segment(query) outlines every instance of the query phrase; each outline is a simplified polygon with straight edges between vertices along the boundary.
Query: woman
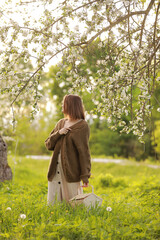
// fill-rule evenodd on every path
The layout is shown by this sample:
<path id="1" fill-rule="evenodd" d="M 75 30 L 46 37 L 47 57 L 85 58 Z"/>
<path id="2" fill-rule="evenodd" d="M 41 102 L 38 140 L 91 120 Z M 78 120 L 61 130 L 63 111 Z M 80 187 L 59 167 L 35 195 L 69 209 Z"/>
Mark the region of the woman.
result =
<path id="1" fill-rule="evenodd" d="M 48 150 L 54 151 L 51 160 L 49 167 L 48 174 L 48 204 L 53 204 L 57 198 L 58 201 L 66 200 L 67 201 L 78 194 L 84 193 L 83 192 L 81 181 L 81 179 L 83 183 L 83 187 L 88 187 L 88 180 L 90 176 L 91 164 L 90 157 L 90 153 L 88 143 L 90 130 L 88 125 L 85 120 L 84 109 L 81 98 L 76 95 L 65 95 L 63 101 L 62 110 L 65 116 L 65 117 L 58 122 L 48 138 L 46 139 L 45 143 Z"/>

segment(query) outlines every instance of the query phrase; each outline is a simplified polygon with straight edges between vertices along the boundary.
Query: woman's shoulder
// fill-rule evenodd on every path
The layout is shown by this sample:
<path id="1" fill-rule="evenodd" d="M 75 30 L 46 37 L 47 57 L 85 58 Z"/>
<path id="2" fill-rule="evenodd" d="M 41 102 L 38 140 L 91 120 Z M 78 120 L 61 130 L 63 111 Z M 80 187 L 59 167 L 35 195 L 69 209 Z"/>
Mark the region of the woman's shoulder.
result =
<path id="1" fill-rule="evenodd" d="M 90 133 L 90 129 L 87 121 L 83 119 L 82 120 L 82 121 L 73 127 L 71 133 L 72 131 L 72 137 L 77 140 L 77 139 L 81 139 L 86 136 L 88 136 L 89 138 Z"/>
<path id="2" fill-rule="evenodd" d="M 82 119 L 82 122 L 84 125 L 88 125 L 88 121 L 86 119 Z"/>
<path id="3" fill-rule="evenodd" d="M 56 124 L 57 127 L 61 126 L 64 122 L 65 120 L 65 118 L 63 118 L 59 120 Z"/>
<path id="4" fill-rule="evenodd" d="M 61 118 L 58 122 L 59 123 L 63 122 L 67 119 L 64 118 Z"/>
<path id="5" fill-rule="evenodd" d="M 75 127 L 76 130 L 80 130 L 80 131 L 84 130 L 84 131 L 88 129 L 89 129 L 89 127 L 88 122 L 84 119 L 82 119 L 79 124 L 78 123 Z"/>
<path id="6" fill-rule="evenodd" d="M 84 119 L 82 119 L 83 126 L 89 126 L 87 121 Z"/>
<path id="7" fill-rule="evenodd" d="M 87 121 L 85 120 L 83 120 L 83 128 L 87 130 L 89 130 L 89 125 Z"/>

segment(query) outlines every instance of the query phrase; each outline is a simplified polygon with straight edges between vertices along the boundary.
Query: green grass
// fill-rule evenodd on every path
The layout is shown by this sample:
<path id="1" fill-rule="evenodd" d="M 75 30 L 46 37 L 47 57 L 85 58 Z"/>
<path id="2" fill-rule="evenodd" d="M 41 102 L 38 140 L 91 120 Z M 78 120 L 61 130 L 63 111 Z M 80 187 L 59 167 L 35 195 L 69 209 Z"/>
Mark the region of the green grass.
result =
<path id="1" fill-rule="evenodd" d="M 64 203 L 57 203 L 52 207 L 46 205 L 47 193 L 47 178 L 46 178 L 49 161 L 28 159 L 24 157 L 17 157 L 16 162 L 14 166 L 13 158 L 9 156 L 9 163 L 12 168 L 14 173 L 14 177 L 12 182 L 5 182 L 0 184 L 0 239 L 20 240 L 24 239 L 33 240 L 31 239 L 75 240 L 88 240 L 92 239 L 99 240 L 112 239 L 110 240 L 127 239 L 129 240 L 134 239 L 160 239 L 160 182 L 160 169 L 153 169 L 148 167 L 144 164 L 137 165 L 132 163 L 125 166 L 112 163 L 92 163 L 92 177 L 89 182 L 94 186 L 95 195 L 96 194 L 103 198 L 102 206 L 94 208 L 88 209 L 83 206 L 73 208 L 68 204 Z M 26 214 L 26 219 L 20 219 L 20 214 Z M 112 211 L 107 211 L 106 207 L 111 207 Z M 85 192 L 92 191 L 89 187 Z M 9 206 L 12 210 L 6 210 Z"/>

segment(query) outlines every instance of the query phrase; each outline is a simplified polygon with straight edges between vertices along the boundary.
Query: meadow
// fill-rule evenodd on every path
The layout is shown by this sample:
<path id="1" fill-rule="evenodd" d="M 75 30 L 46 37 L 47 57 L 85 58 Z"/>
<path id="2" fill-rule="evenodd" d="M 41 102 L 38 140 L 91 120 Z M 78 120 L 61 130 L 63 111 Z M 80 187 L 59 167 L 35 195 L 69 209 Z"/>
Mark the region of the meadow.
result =
<path id="1" fill-rule="evenodd" d="M 46 177 L 49 161 L 47 160 L 35 160 L 24 157 L 16 157 L 16 164 L 14 164 L 13 157 L 9 156 L 9 164 L 12 168 L 14 174 L 12 182 L 8 182 L 0 183 L 0 239 L 17 240 L 27 239 L 30 240 L 40 240 L 44 239 L 51 240 L 106 240 L 112 240 L 152 239 L 160 239 L 160 168 L 154 169 L 149 167 L 144 163 L 138 165 L 132 161 L 131 164 L 124 165 L 120 165 L 113 163 L 92 163 L 92 175 L 90 182 L 94 187 L 94 193 L 103 198 L 102 206 L 94 208 L 88 209 L 82 205 L 74 208 L 65 202 L 61 203 L 57 203 L 53 206 L 47 206 L 47 181 Z M 85 192 L 92 191 L 89 187 Z"/>

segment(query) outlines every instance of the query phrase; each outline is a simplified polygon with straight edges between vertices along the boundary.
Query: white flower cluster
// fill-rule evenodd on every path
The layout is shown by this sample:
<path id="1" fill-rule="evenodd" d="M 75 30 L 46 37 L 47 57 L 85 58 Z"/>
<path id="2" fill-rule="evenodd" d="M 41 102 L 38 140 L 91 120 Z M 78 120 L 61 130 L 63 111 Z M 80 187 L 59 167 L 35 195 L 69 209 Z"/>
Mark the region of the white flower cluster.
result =
<path id="1" fill-rule="evenodd" d="M 111 213 L 112 209 L 111 207 L 107 207 L 106 209 L 109 213 L 110 211 Z"/>
<path id="2" fill-rule="evenodd" d="M 11 211 L 12 210 L 9 206 L 8 208 L 7 206 L 6 211 Z"/>
<path id="3" fill-rule="evenodd" d="M 24 214 L 20 214 L 20 219 L 26 219 L 26 215 Z"/>
<path id="4" fill-rule="evenodd" d="M 59 54 L 63 54 L 62 64 L 59 74 L 55 77 L 60 80 L 61 87 L 62 85 L 61 73 L 67 70 L 67 80 L 72 86 L 69 92 L 87 91 L 94 96 L 94 101 L 98 102 L 97 109 L 100 113 L 108 119 L 108 123 L 113 129 L 120 128 L 120 131 L 128 133 L 131 131 L 140 138 L 142 138 L 147 127 L 147 122 L 151 115 L 152 107 L 151 105 L 155 87 L 159 87 L 158 65 L 154 66 L 153 55 L 155 50 L 154 43 L 159 41 L 153 37 L 153 29 L 154 23 L 152 18 L 147 18 L 142 37 L 142 45 L 140 32 L 136 22 L 142 25 L 143 21 L 140 14 L 127 18 L 128 9 L 135 11 L 143 10 L 143 4 L 139 1 L 126 0 L 120 1 L 109 0 L 103 1 L 96 1 L 82 2 L 86 7 L 81 5 L 81 1 L 64 1 L 56 7 L 49 1 L 41 1 L 42 6 L 44 3 L 44 12 L 39 6 L 39 1 L 33 1 L 30 13 L 24 8 L 22 4 L 9 1 L 3 9 L 4 13 L 1 17 L 1 26 L 0 36 L 1 44 L 0 59 L 1 63 L 0 68 L 1 75 L 0 84 L 0 90 L 3 95 L 12 102 L 17 98 L 24 104 L 25 100 L 33 104 L 33 112 L 38 111 L 38 102 L 41 96 L 38 86 L 40 81 L 43 68 L 50 61 Z M 16 12 L 21 21 L 13 20 Z M 33 63 L 37 66 L 33 70 L 29 65 Z M 10 11 L 14 5 L 15 12 Z M 157 111 L 160 111 L 159 106 L 156 106 Z M 11 14 L 9 18 L 4 17 Z M 35 14 L 39 10 L 40 14 Z M 155 68 L 155 74 L 152 73 Z"/>

